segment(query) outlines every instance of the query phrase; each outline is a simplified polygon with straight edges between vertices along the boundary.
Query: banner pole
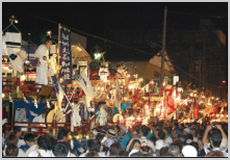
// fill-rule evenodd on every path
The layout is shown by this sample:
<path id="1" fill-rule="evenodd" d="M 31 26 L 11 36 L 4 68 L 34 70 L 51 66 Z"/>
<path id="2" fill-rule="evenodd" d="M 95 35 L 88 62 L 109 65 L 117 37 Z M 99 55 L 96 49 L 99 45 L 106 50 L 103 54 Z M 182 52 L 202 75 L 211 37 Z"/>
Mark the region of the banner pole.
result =
<path id="1" fill-rule="evenodd" d="M 60 65 L 60 42 L 61 44 L 60 39 L 60 34 L 61 24 L 59 22 L 58 29 L 58 65 Z"/>

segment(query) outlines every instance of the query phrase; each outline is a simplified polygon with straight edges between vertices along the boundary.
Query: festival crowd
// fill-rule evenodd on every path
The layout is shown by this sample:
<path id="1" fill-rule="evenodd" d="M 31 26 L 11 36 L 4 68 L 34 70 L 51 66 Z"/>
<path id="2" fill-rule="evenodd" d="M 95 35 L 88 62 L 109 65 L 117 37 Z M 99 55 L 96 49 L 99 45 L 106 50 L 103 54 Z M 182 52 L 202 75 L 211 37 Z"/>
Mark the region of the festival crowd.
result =
<path id="1" fill-rule="evenodd" d="M 21 126 L 15 126 L 4 139 L 3 146 L 3 151 L 2 156 L 7 157 L 228 157 L 228 123 L 211 124 L 207 121 L 205 121 L 201 124 L 196 122 L 190 123 L 179 123 L 175 120 L 172 122 L 163 121 L 159 122 L 152 122 L 147 125 L 138 125 L 129 130 L 122 124 L 111 127 L 106 126 L 95 127 L 90 130 L 92 136 L 88 137 L 86 142 L 85 149 L 80 146 L 77 149 L 71 146 L 71 139 L 68 138 L 70 132 L 64 129 L 59 130 L 57 137 L 57 139 L 48 135 L 41 135 L 35 136 L 31 133 L 24 134 L 21 140 L 22 135 Z M 21 145 L 27 145 L 28 148 L 21 149 Z M 78 139 L 74 139 L 74 141 L 80 141 L 83 139 L 79 138 Z"/>

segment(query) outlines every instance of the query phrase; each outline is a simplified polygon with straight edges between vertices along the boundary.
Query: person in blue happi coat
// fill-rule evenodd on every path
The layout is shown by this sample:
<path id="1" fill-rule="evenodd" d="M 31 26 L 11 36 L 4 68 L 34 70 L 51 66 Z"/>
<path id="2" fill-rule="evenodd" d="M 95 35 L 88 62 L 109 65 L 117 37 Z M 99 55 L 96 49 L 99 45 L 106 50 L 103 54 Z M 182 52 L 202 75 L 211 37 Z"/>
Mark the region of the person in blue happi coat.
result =
<path id="1" fill-rule="evenodd" d="M 120 143 L 122 147 L 122 150 L 125 151 L 126 147 L 127 144 L 130 138 L 132 138 L 132 137 L 128 131 L 128 129 L 122 124 L 119 125 L 120 129 L 120 135 L 118 143 Z"/>
<path id="2" fill-rule="evenodd" d="M 129 108 L 131 106 L 129 102 L 125 103 L 121 103 L 121 106 L 122 112 L 125 112 L 125 109 Z M 114 106 L 114 113 L 118 113 L 118 110 L 116 106 Z"/>

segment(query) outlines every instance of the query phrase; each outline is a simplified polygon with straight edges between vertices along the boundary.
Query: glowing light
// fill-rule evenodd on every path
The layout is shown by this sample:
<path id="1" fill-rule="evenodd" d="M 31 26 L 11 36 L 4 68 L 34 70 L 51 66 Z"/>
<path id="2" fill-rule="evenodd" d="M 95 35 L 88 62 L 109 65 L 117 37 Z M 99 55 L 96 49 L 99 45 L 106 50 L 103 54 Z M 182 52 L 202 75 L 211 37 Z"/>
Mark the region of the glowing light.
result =
<path id="1" fill-rule="evenodd" d="M 47 36 L 50 36 L 52 32 L 51 31 L 47 31 Z"/>
<path id="2" fill-rule="evenodd" d="M 22 75 L 20 78 L 21 81 L 25 81 L 26 78 L 25 75 Z"/>
<path id="3" fill-rule="evenodd" d="M 216 100 L 219 100 L 219 98 L 216 98 Z"/>
<path id="4" fill-rule="evenodd" d="M 76 135 L 76 139 L 79 139 L 78 135 L 77 137 Z"/>
<path id="5" fill-rule="evenodd" d="M 130 76 L 128 73 L 127 77 L 129 78 Z"/>
<path id="6" fill-rule="evenodd" d="M 100 87 L 96 88 L 99 90 L 100 90 Z"/>
<path id="7" fill-rule="evenodd" d="M 165 82 L 164 81 L 163 86 L 165 86 Z"/>
<path id="8" fill-rule="evenodd" d="M 222 115 L 221 113 L 221 117 L 224 117 L 223 113 Z"/>
<path id="9" fill-rule="evenodd" d="M 90 136 L 86 136 L 86 139 L 90 138 L 88 137 Z"/>
<path id="10" fill-rule="evenodd" d="M 102 86 L 101 91 L 104 91 L 104 88 Z"/>
<path id="11" fill-rule="evenodd" d="M 143 80 L 141 77 L 140 81 L 142 82 Z"/>
<path id="12" fill-rule="evenodd" d="M 63 82 L 63 78 L 61 78 L 60 81 L 61 84 Z"/>
<path id="13" fill-rule="evenodd" d="M 202 96 L 202 98 L 205 98 L 205 96 Z"/>
<path id="14" fill-rule="evenodd" d="M 219 117 L 219 114 L 217 114 L 216 117 Z"/>
<path id="15" fill-rule="evenodd" d="M 101 58 L 101 54 L 99 53 L 94 53 L 94 58 L 99 60 Z"/>
<path id="16" fill-rule="evenodd" d="M 193 94 L 193 93 L 191 93 L 190 95 L 192 98 Z"/>
<path id="17" fill-rule="evenodd" d="M 211 98 L 214 99 L 214 97 Z"/>
<path id="18" fill-rule="evenodd" d="M 19 21 L 15 19 L 14 22 L 15 23 L 17 24 L 18 22 Z"/>
<path id="19" fill-rule="evenodd" d="M 138 119 L 138 121 L 142 120 L 139 118 L 141 117 L 136 118 Z"/>
<path id="20" fill-rule="evenodd" d="M 5 96 L 4 92 L 3 94 L 2 92 L 2 98 L 6 97 Z"/>

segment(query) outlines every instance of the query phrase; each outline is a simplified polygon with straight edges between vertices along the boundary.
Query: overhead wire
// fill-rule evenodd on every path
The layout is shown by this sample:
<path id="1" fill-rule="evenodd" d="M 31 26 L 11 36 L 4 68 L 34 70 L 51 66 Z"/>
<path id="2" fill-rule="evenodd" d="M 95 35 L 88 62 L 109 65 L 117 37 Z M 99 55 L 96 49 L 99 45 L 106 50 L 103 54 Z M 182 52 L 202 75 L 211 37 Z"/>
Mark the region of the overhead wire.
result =
<path id="1" fill-rule="evenodd" d="M 128 49 L 142 53 L 153 55 L 153 56 L 157 54 L 147 52 L 139 49 L 136 49 L 132 47 L 126 46 L 128 45 L 121 44 L 105 38 L 89 33 L 82 31 L 79 30 L 75 28 L 65 25 L 61 24 L 63 27 L 68 28 L 81 34 L 91 37 L 102 40 L 102 41 L 117 45 Z M 204 81 L 200 79 L 195 77 L 187 72 L 183 70 L 179 67 L 176 65 L 171 61 L 171 62 L 176 68 L 185 73 L 189 76 L 195 79 L 210 85 L 215 87 L 219 87 L 218 86 L 205 82 Z M 44 20 L 55 24 L 59 24 L 59 23 L 49 19 L 39 16 L 35 15 L 36 14 L 28 13 L 33 16 Z M 170 11 L 167 12 L 172 13 L 185 14 L 181 12 Z M 225 16 L 216 16 L 219 18 L 225 18 Z M 189 15 L 191 14 L 187 14 L 185 15 Z M 199 15 L 194 15 L 197 16 Z M 213 15 L 212 17 L 214 17 Z M 165 61 L 167 61 L 166 59 Z"/>

